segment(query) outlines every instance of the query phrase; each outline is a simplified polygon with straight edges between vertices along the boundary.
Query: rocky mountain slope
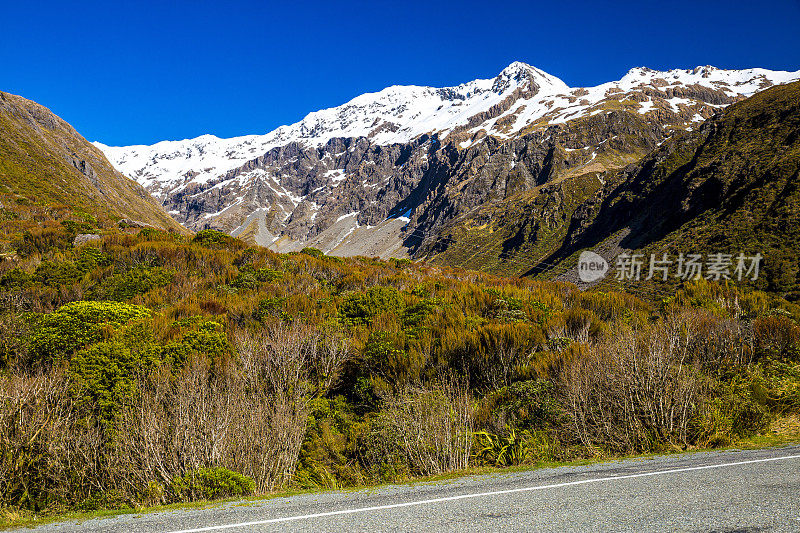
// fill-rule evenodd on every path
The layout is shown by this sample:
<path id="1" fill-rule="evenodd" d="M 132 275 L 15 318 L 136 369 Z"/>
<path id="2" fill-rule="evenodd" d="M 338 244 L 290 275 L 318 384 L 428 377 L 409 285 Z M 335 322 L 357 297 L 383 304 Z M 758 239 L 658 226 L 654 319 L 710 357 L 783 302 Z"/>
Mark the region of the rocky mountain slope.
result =
<path id="1" fill-rule="evenodd" d="M 0 245 L 13 234 L 47 221 L 90 220 L 92 225 L 117 226 L 120 220 L 126 225 L 148 225 L 163 229 L 186 232 L 175 220 L 168 216 L 143 187 L 115 170 L 102 153 L 80 135 L 66 122 L 41 105 L 21 97 L 0 91 Z"/>
<path id="2" fill-rule="evenodd" d="M 681 253 L 706 255 L 715 253 L 763 255 L 763 268 L 754 285 L 763 289 L 792 294 L 791 298 L 800 298 L 800 138 L 800 81 L 767 90 L 730 107 L 694 131 L 671 139 L 639 162 L 618 173 L 611 182 L 574 210 L 565 227 L 565 235 L 558 249 L 545 259 L 543 271 L 563 276 L 562 264 L 581 249 L 631 251 L 661 258 L 665 253 L 674 260 Z"/>
<path id="3" fill-rule="evenodd" d="M 264 135 L 224 139 L 208 136 L 182 141 L 165 141 L 152 146 L 110 147 L 97 144 L 119 170 L 145 186 L 177 220 L 193 229 L 216 228 L 283 252 L 312 245 L 332 254 L 431 257 L 441 256 L 451 242 L 456 221 L 468 218 L 474 223 L 511 198 L 570 187 L 573 203 L 582 201 L 605 181 L 602 173 L 634 163 L 678 132 L 692 130 L 724 107 L 775 84 L 800 79 L 800 72 L 775 72 L 758 69 L 729 71 L 708 67 L 660 72 L 642 68 L 633 69 L 620 80 L 593 87 L 571 88 L 558 79 L 524 63 L 513 63 L 493 79 L 477 80 L 451 88 L 395 87 L 358 97 L 339 107 L 312 113 L 299 122 Z"/>

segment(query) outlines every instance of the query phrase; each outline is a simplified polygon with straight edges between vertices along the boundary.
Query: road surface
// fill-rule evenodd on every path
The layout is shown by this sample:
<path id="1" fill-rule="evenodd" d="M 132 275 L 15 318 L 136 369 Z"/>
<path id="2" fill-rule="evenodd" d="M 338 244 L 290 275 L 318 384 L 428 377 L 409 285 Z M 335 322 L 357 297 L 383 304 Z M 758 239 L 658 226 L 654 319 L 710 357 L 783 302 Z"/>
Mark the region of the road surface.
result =
<path id="1" fill-rule="evenodd" d="M 272 531 L 611 531 L 682 531 L 711 533 L 778 532 L 800 532 L 800 445 L 762 450 L 707 452 L 615 461 L 585 466 L 570 466 L 504 474 L 469 476 L 452 480 L 391 486 L 353 491 L 333 491 L 257 501 L 228 503 L 204 509 L 188 509 L 47 524 L 33 529 L 36 533 L 92 531 L 114 533 L 131 532 L 196 533 L 207 532 L 234 533 Z"/>

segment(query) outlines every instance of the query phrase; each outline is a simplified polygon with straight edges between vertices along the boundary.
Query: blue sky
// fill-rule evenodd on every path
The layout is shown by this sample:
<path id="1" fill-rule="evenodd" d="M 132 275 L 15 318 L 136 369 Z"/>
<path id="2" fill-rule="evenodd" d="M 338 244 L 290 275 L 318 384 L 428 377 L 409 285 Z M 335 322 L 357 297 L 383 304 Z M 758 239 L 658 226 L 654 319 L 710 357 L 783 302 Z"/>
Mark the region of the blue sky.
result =
<path id="1" fill-rule="evenodd" d="M 0 90 L 22 95 L 45 105 L 74 125 L 86 138 L 114 145 L 144 144 L 211 133 L 222 137 L 267 132 L 280 125 L 295 122 L 311 111 L 342 104 L 353 97 L 394 84 L 445 86 L 493 76 L 514 60 L 525 61 L 563 79 L 570 86 L 593 85 L 619 78 L 634 66 L 668 69 L 710 64 L 724 68 L 761 67 L 782 70 L 800 70 L 800 0 L 749 2 L 729 1 L 549 2 L 460 1 L 440 2 L 330 2 L 187 1 L 21 2 L 6 0 L 0 3 Z"/>

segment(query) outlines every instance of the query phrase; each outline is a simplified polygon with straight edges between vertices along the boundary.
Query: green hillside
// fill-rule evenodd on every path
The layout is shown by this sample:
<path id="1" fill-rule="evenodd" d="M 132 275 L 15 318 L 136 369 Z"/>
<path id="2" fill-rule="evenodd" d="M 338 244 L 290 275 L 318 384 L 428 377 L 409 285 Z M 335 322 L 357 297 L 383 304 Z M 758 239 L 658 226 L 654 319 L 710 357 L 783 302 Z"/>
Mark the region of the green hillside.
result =
<path id="1" fill-rule="evenodd" d="M 395 260 L 329 257 L 314 249 L 283 256 L 207 229 L 190 238 L 147 229 L 68 249 L 44 248 L 0 265 L 0 511 L 28 517 L 68 509 L 124 508 L 269 492 L 279 489 L 334 488 L 395 481 L 461 470 L 720 446 L 772 434 L 791 439 L 800 413 L 800 307 L 772 294 L 702 282 L 689 283 L 669 304 L 652 304 L 624 292 L 580 292 L 574 285 L 492 275 Z"/>
<path id="2" fill-rule="evenodd" d="M 100 151 L 90 144 L 67 123 L 42 106 L 18 96 L 0 92 L 0 246 L 23 234 L 27 230 L 40 230 L 55 223 L 72 222 L 87 231 L 117 227 L 121 219 L 161 229 L 182 232 L 187 232 L 162 210 L 142 187 L 115 171 Z"/>

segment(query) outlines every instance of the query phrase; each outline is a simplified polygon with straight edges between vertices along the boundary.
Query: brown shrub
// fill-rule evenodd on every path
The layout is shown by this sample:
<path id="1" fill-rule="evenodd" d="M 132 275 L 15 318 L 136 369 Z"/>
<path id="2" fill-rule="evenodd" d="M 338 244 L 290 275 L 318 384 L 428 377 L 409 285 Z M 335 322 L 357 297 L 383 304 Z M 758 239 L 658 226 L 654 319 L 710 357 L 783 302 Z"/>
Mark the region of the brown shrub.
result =
<path id="1" fill-rule="evenodd" d="M 654 450 L 670 445 L 684 447 L 688 444 L 690 422 L 701 399 L 702 380 L 697 366 L 692 363 L 690 348 L 697 333 L 692 327 L 693 316 L 684 316 L 638 330 L 625 326 L 617 326 L 605 341 L 589 348 L 583 354 L 568 361 L 562 375 L 565 406 L 570 421 L 569 429 L 584 447 L 610 452 L 627 453 Z"/>

